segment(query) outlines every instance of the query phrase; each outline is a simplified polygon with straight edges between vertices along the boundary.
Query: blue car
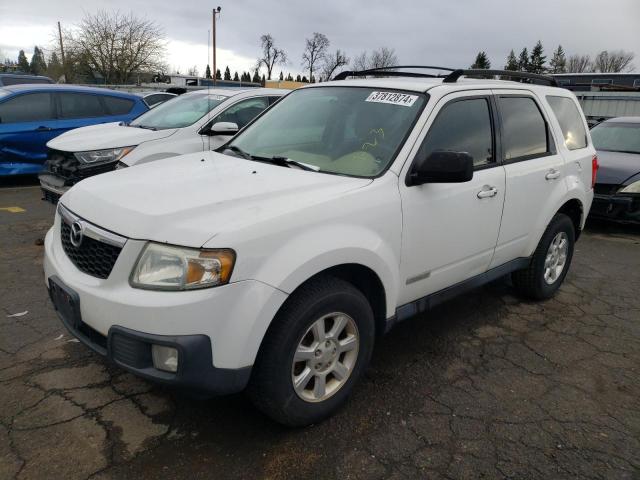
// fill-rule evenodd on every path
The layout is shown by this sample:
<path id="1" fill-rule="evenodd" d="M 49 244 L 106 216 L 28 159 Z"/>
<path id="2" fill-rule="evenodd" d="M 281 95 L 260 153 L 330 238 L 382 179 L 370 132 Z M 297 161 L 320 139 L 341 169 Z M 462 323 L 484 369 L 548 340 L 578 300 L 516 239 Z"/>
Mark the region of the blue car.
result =
<path id="1" fill-rule="evenodd" d="M 98 88 L 51 84 L 24 84 L 0 87 L 0 177 L 18 174 L 36 174 L 40 172 L 47 157 L 46 143 L 53 138 L 69 130 L 94 124 L 123 121 L 128 122 L 149 109 L 142 97 L 133 94 Z"/>

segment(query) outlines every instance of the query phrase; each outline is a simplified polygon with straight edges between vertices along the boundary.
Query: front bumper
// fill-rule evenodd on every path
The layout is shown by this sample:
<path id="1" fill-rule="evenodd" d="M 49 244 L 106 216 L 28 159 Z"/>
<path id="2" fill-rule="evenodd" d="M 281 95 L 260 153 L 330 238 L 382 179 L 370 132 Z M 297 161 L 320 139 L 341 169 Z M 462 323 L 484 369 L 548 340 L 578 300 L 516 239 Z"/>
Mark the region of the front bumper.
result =
<path id="1" fill-rule="evenodd" d="M 61 321 L 71 334 L 92 350 L 108 359 L 120 367 L 136 375 L 154 382 L 185 389 L 195 393 L 207 395 L 219 395 L 235 393 L 244 389 L 250 379 L 251 367 L 235 369 L 223 369 L 214 367 L 212 363 L 212 346 L 210 338 L 205 335 L 157 335 L 140 332 L 116 325 L 110 327 L 106 336 L 95 330 L 81 320 L 73 323 L 56 309 L 56 311 Z M 152 357 L 152 345 L 160 345 L 172 347 L 178 350 L 179 359 L 178 368 L 175 373 L 160 370 L 154 367 Z M 57 284 L 63 283 L 56 277 Z"/>
<path id="2" fill-rule="evenodd" d="M 613 195 L 595 194 L 589 215 L 592 217 L 622 222 L 635 223 L 640 223 L 640 195 Z"/>
<path id="3" fill-rule="evenodd" d="M 241 389 L 245 384 L 267 328 L 287 296 L 284 292 L 258 281 L 250 280 L 235 282 L 219 287 L 190 291 L 168 292 L 135 289 L 130 286 L 128 280 L 132 268 L 146 241 L 127 239 L 107 279 L 101 279 L 81 272 L 65 254 L 60 238 L 60 215 L 56 214 L 54 225 L 46 235 L 44 265 L 46 286 L 51 278 L 57 278 L 78 296 L 78 316 L 81 321 L 78 326 L 66 324 L 67 328 L 83 343 L 127 370 L 146 378 L 195 390 L 216 393 L 229 393 Z M 174 346 L 181 352 L 186 370 L 173 374 L 154 369 L 149 362 L 149 348 L 153 342 Z M 143 363 L 132 362 L 118 355 L 118 343 L 129 343 L 129 348 L 146 359 Z"/>

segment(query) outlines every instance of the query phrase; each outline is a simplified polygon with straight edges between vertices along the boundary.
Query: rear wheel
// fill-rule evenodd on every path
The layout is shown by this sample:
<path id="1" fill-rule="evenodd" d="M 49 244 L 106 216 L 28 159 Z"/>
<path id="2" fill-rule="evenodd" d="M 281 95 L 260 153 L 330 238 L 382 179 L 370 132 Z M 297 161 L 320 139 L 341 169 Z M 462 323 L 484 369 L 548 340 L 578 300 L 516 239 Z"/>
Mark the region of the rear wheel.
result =
<path id="1" fill-rule="evenodd" d="M 543 299 L 550 298 L 559 288 L 567 274 L 573 255 L 575 239 L 575 232 L 572 220 L 566 215 L 559 213 L 551 221 L 541 239 L 532 258 L 530 265 L 525 269 L 514 272 L 512 278 L 515 288 L 522 294 L 533 299 Z"/>
<path id="2" fill-rule="evenodd" d="M 315 279 L 294 292 L 275 319 L 264 340 L 254 369 L 249 387 L 249 394 L 257 407 L 276 421 L 291 426 L 300 426 L 318 422 L 334 413 L 346 399 L 369 362 L 373 348 L 375 332 L 373 312 L 366 298 L 359 290 L 349 283 L 337 278 L 327 276 Z"/>

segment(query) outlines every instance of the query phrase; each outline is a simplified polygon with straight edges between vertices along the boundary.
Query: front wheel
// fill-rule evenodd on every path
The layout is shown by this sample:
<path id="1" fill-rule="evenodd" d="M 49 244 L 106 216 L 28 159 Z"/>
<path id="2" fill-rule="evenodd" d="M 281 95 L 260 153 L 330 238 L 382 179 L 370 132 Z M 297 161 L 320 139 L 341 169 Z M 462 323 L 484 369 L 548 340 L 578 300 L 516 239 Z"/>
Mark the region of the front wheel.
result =
<path id="1" fill-rule="evenodd" d="M 255 405 L 274 420 L 289 426 L 301 426 L 319 422 L 334 413 L 346 399 L 369 363 L 375 338 L 374 316 L 366 297 L 350 283 L 337 278 L 328 276 L 315 279 L 294 292 L 274 321 L 266 335 L 257 360 L 249 387 L 249 393 Z"/>
<path id="2" fill-rule="evenodd" d="M 572 221 L 567 215 L 559 213 L 555 215 L 545 231 L 535 251 L 530 264 L 527 268 L 513 273 L 512 278 L 515 288 L 522 294 L 530 298 L 539 300 L 550 298 L 559 288 L 567 274 L 573 255 L 575 239 L 575 229 Z"/>

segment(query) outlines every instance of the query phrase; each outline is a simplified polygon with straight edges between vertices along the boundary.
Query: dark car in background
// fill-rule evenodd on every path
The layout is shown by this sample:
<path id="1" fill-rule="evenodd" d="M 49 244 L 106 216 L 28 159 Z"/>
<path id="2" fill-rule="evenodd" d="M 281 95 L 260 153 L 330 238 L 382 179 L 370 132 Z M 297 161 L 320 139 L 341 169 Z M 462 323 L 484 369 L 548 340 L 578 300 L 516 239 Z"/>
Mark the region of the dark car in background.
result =
<path id="1" fill-rule="evenodd" d="M 47 157 L 46 143 L 53 138 L 69 130 L 85 126 L 111 122 L 130 121 L 150 108 L 141 96 L 107 89 L 53 84 L 25 84 L 4 87 L 0 87 L 0 176 L 20 174 L 35 174 L 40 172 Z"/>
<path id="2" fill-rule="evenodd" d="M 640 223 L 640 117 L 617 117 L 603 122 L 591 129 L 591 135 L 598 155 L 599 163 L 594 200 L 591 210 L 590 216 L 623 222 Z"/>
<path id="3" fill-rule="evenodd" d="M 0 73 L 0 87 L 4 86 L 8 86 L 22 84 L 53 84 L 54 82 L 51 78 L 44 76 L 23 74 L 13 73 Z"/>

